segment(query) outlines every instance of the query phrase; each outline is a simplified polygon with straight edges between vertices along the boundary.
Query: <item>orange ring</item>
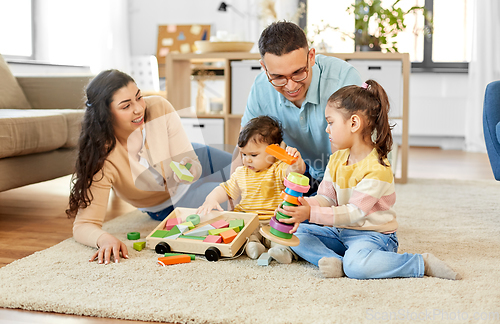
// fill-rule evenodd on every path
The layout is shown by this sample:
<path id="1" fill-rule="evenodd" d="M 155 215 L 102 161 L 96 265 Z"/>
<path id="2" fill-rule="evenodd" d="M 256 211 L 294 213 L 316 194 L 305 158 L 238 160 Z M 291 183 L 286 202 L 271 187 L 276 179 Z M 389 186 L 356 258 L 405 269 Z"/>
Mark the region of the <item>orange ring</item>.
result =
<path id="1" fill-rule="evenodd" d="M 298 197 L 296 197 L 289 195 L 283 191 L 282 192 L 279 197 L 286 201 L 292 204 L 297 205 L 301 205 L 299 201 L 298 202 Z"/>

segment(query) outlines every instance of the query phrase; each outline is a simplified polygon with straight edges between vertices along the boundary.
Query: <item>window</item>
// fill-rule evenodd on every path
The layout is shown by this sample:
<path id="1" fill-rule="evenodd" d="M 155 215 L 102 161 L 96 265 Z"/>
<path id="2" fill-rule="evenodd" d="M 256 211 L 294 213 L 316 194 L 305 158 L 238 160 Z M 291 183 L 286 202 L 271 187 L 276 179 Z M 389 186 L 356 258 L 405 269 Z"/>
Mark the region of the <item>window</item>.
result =
<path id="1" fill-rule="evenodd" d="M 407 10 L 413 6 L 425 6 L 427 10 L 433 14 L 433 30 L 431 34 L 423 35 L 425 20 L 421 13 L 409 14 L 405 17 L 406 30 L 398 35 L 397 39 L 399 52 L 409 52 L 413 71 L 467 71 L 471 55 L 473 0 L 402 0 L 397 4 L 402 10 Z M 301 23 L 314 47 L 319 51 L 338 52 L 354 52 L 355 45 L 352 37 L 354 26 L 354 17 L 345 10 L 356 0 L 337 0 L 333 1 L 315 0 L 307 0 L 307 11 L 306 18 Z M 382 5 L 391 4 L 395 0 L 382 0 Z"/>
<path id="2" fill-rule="evenodd" d="M 14 1 L 10 0 L 0 0 L 0 6 L 2 14 L 2 18 L 0 20 L 0 53 L 4 56 L 19 58 L 34 58 L 33 43 L 33 23 L 32 14 L 33 10 L 32 5 L 32 0 L 18 0 Z"/>

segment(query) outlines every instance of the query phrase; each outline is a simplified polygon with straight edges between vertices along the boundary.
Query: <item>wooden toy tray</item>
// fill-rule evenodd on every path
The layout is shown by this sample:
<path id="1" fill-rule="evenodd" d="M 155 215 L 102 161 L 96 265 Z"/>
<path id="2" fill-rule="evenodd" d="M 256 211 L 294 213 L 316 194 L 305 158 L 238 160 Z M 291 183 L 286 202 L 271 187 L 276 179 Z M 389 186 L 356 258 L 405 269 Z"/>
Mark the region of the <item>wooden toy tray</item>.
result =
<path id="1" fill-rule="evenodd" d="M 213 211 L 203 216 L 200 216 L 200 223 L 195 228 L 210 224 L 222 219 L 228 222 L 232 220 L 244 219 L 244 227 L 238 234 L 234 240 L 230 243 L 215 243 L 205 242 L 198 240 L 183 238 L 172 239 L 152 237 L 152 234 L 159 230 L 164 230 L 167 220 L 171 218 L 181 218 L 184 223 L 188 215 L 196 214 L 197 209 L 189 208 L 179 208 L 174 209 L 171 214 L 164 219 L 146 238 L 147 247 L 151 249 L 156 249 L 156 246 L 161 242 L 168 244 L 170 251 L 195 254 L 206 254 L 207 248 L 215 248 L 219 250 L 222 257 L 232 257 L 236 255 L 247 239 L 259 226 L 258 214 L 248 213 Z"/>

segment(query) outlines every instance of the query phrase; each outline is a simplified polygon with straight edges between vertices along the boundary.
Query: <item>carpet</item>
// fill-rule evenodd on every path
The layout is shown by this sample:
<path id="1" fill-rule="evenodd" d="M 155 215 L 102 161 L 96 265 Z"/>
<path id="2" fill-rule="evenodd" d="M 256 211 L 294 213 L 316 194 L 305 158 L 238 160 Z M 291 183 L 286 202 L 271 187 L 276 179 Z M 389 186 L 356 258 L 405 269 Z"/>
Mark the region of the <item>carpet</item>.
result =
<path id="1" fill-rule="evenodd" d="M 500 194 L 500 183 L 493 181 L 469 181 L 410 179 L 407 184 L 397 184 L 397 208 L 399 227 L 400 252 L 430 252 L 445 261 L 464 278 L 458 282 L 428 277 L 411 279 L 357 280 L 345 278 L 324 280 L 316 267 L 303 261 L 285 265 L 273 262 L 268 266 L 258 266 L 256 261 L 243 256 L 233 260 L 210 262 L 198 258 L 191 263 L 162 267 L 156 263 L 157 255 L 151 250 L 135 251 L 126 237 L 126 232 L 139 231 L 143 239 L 157 224 L 146 215 L 136 211 L 114 219 L 104 224 L 105 228 L 128 244 L 130 258 L 117 264 L 101 265 L 87 261 L 95 249 L 78 244 L 71 238 L 55 246 L 14 262 L 0 269 L 0 307 L 134 320 L 191 323 L 337 323 L 433 321 L 439 323 L 496 322 L 500 321 Z"/>

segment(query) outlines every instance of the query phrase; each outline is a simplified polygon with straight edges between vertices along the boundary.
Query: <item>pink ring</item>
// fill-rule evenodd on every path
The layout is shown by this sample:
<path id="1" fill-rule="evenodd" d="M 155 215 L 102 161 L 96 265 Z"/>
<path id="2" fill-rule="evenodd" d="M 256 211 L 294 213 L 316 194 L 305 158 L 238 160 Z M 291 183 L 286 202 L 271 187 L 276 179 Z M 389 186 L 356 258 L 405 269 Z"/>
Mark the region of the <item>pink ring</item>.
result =
<path id="1" fill-rule="evenodd" d="M 310 187 L 310 185 L 306 186 L 298 185 L 294 183 L 293 183 L 285 178 L 284 181 L 284 183 L 285 187 L 289 188 L 292 190 L 303 193 L 307 193 L 309 191 Z"/>
<path id="2" fill-rule="evenodd" d="M 273 216 L 270 221 L 270 226 L 275 229 L 281 232 L 289 234 L 290 230 L 292 230 L 294 226 L 293 224 L 291 225 L 285 224 L 280 222 Z"/>

